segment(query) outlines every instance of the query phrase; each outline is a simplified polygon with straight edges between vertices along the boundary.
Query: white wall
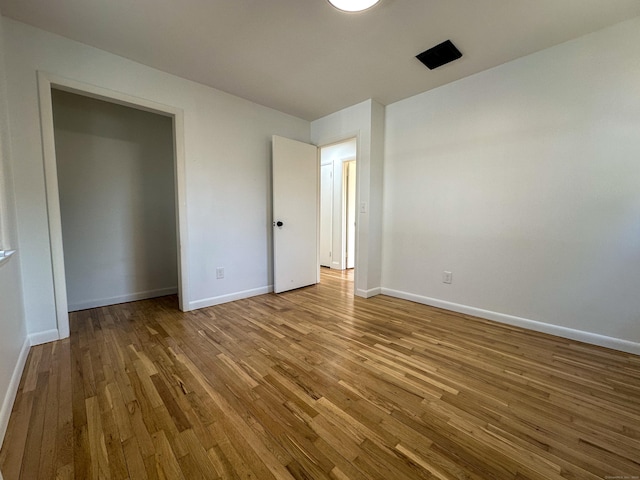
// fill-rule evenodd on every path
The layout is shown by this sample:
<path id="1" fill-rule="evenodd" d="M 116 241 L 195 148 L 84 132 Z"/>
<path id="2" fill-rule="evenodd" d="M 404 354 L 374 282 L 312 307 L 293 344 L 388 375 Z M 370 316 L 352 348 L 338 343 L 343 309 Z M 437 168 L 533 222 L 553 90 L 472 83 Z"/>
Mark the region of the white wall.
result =
<path id="1" fill-rule="evenodd" d="M 28 350 L 29 344 L 23 310 L 20 270 L 20 252 L 18 252 L 0 265 L 0 429 L 0 446 L 3 441 L 18 385 Z M 7 111 L 7 96 L 5 74 L 7 70 L 4 61 L 4 48 L 2 36 L 2 27 L 0 23 L 0 211 L 2 234 L 2 249 L 13 249 L 17 247 L 18 241 L 15 217 L 15 208 L 13 182 L 10 159 L 11 153 L 9 142 L 10 132 Z"/>
<path id="2" fill-rule="evenodd" d="M 321 146 L 357 136 L 357 175 L 358 205 L 365 204 L 365 214 L 358 210 L 358 232 L 356 240 L 356 263 L 355 280 L 356 296 L 369 297 L 380 293 L 381 279 L 381 259 L 382 247 L 381 243 L 382 225 L 382 178 L 384 146 L 384 107 L 373 100 L 369 100 L 311 122 L 311 138 L 313 143 Z"/>
<path id="3" fill-rule="evenodd" d="M 383 292 L 569 336 L 577 337 L 640 353 L 640 126 L 640 19 L 635 19 L 529 56 L 386 107 Z M 442 284 L 443 270 L 453 271 L 453 284 Z M 613 338 L 599 338 L 581 331 Z"/>
<path id="4" fill-rule="evenodd" d="M 25 309 L 29 332 L 41 332 L 56 328 L 56 324 L 44 184 L 42 150 L 39 121 L 36 70 L 42 70 L 64 77 L 184 110 L 187 199 L 190 298 L 186 299 L 192 309 L 247 295 L 268 291 L 272 281 L 271 240 L 270 142 L 273 134 L 308 142 L 310 126 L 308 122 L 82 44 L 3 18 L 7 58 L 8 85 L 18 220 L 23 266 Z M 216 266 L 225 267 L 225 279 L 215 280 Z"/>
<path id="5" fill-rule="evenodd" d="M 321 165 L 331 164 L 332 168 L 332 176 L 331 180 L 333 185 L 332 189 L 331 216 L 331 248 L 332 254 L 330 267 L 336 269 L 346 269 L 345 252 L 346 249 L 343 228 L 344 199 L 343 196 L 343 162 L 356 159 L 357 140 L 354 138 L 347 141 L 321 148 Z"/>
<path id="6" fill-rule="evenodd" d="M 52 96 L 57 167 L 63 235 L 67 297 L 70 311 L 177 293 L 176 205 L 175 198 L 173 130 L 172 118 L 53 89 Z"/>

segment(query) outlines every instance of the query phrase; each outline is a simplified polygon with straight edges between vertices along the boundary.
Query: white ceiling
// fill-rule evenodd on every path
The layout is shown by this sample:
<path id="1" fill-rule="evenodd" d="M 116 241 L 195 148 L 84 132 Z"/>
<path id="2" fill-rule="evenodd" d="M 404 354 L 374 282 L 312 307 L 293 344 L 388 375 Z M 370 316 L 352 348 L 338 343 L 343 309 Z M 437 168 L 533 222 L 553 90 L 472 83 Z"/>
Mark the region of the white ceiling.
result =
<path id="1" fill-rule="evenodd" d="M 193 80 L 310 121 L 372 97 L 385 105 L 635 16 L 640 15 L 640 0 L 386 0 L 363 14 L 347 14 L 337 11 L 324 0 L 0 0 L 0 11 L 6 16 L 99 48 L 176 75 Z M 449 38 L 463 53 L 463 58 L 431 72 L 415 59 L 415 55 Z"/>

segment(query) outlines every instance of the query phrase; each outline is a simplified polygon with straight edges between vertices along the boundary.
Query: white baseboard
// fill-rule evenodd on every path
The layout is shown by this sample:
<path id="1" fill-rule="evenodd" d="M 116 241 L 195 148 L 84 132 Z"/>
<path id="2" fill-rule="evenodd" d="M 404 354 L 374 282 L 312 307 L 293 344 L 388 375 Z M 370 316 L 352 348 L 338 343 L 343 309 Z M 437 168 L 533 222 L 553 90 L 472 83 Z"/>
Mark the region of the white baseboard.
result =
<path id="1" fill-rule="evenodd" d="M 140 292 L 125 295 L 106 298 L 96 299 L 75 303 L 69 303 L 68 308 L 70 312 L 111 305 L 141 300 L 163 296 L 177 294 L 178 290 L 177 286 L 175 287 L 171 287 Z"/>
<path id="2" fill-rule="evenodd" d="M 2 405 L 0 409 L 0 446 L 2 445 L 6 432 L 8 426 L 9 420 L 26 362 L 31 344 L 28 336 L 24 341 L 23 345 L 21 349 L 15 366 L 6 392 L 2 401 Z"/>
<path id="3" fill-rule="evenodd" d="M 370 298 L 374 296 L 378 295 L 382 293 L 382 289 L 379 287 L 378 287 L 371 289 L 367 290 L 359 289 L 356 290 L 355 295 L 361 297 L 366 298 Z"/>
<path id="4" fill-rule="evenodd" d="M 582 342 L 613 349 L 633 354 L 640 355 L 640 343 L 633 342 L 626 340 L 574 329 L 501 313 L 486 310 L 405 292 L 386 288 L 382 288 L 381 293 L 386 295 L 440 308 L 474 316 L 506 324 Z"/>
<path id="5" fill-rule="evenodd" d="M 189 309 L 191 310 L 203 308 L 229 302 L 259 295 L 270 293 L 273 291 L 273 285 L 268 285 L 270 286 L 261 287 L 233 293 L 191 302 L 189 302 Z"/>
<path id="6" fill-rule="evenodd" d="M 59 333 L 57 329 L 53 329 L 45 331 L 33 333 L 28 335 L 28 339 L 31 346 L 41 345 L 42 344 L 51 342 L 59 339 Z"/>

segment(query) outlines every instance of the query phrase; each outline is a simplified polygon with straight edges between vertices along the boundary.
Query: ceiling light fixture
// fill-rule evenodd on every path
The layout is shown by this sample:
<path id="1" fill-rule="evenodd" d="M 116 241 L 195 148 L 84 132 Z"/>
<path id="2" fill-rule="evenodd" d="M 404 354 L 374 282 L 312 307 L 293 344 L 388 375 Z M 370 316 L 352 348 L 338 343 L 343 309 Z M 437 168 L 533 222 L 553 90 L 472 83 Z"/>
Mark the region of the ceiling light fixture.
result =
<path id="1" fill-rule="evenodd" d="M 342 11 L 349 12 L 360 12 L 366 10 L 370 8 L 379 2 L 379 0 L 328 0 L 334 7 Z"/>

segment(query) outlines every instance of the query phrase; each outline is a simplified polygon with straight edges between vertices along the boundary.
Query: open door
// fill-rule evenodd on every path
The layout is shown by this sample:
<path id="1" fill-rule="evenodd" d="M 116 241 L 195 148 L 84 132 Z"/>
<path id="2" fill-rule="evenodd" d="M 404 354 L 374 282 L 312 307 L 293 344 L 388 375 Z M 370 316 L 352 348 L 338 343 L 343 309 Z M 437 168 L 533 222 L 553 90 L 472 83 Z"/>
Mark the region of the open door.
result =
<path id="1" fill-rule="evenodd" d="M 272 183 L 273 199 L 274 290 L 278 293 L 318 283 L 319 279 L 318 234 L 318 224 L 319 164 L 317 147 L 301 142 L 273 135 Z"/>

